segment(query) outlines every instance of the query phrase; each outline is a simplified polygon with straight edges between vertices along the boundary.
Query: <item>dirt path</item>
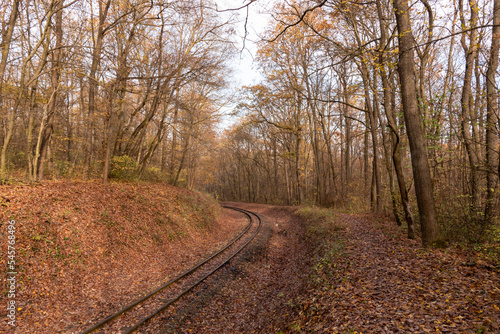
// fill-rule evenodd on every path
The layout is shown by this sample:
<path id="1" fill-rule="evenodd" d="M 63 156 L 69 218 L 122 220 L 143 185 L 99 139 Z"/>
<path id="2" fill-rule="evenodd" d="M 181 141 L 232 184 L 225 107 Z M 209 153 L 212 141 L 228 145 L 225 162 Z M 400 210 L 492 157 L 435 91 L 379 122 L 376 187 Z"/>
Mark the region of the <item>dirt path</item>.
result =
<path id="1" fill-rule="evenodd" d="M 306 237 L 307 225 L 287 208 L 248 204 L 241 207 L 260 213 L 264 218 L 264 230 L 250 250 L 220 273 L 215 286 L 207 285 L 197 292 L 197 301 L 189 306 L 178 305 L 175 318 L 164 319 L 163 333 L 500 333 L 500 281 L 498 272 L 451 251 L 422 249 L 419 242 L 406 239 L 403 231 L 389 222 L 374 220 L 371 216 L 338 214 L 336 219 L 342 221 L 345 229 L 331 236 L 330 248 L 314 249 Z"/>

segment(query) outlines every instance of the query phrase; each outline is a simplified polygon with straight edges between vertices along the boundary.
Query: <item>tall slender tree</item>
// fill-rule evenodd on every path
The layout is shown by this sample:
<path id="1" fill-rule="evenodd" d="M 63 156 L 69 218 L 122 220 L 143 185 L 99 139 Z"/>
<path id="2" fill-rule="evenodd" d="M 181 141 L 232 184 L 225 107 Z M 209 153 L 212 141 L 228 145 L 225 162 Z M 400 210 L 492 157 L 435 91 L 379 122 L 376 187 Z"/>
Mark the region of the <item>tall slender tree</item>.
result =
<path id="1" fill-rule="evenodd" d="M 414 53 L 414 41 L 410 21 L 410 11 L 407 0 L 395 0 L 393 1 L 398 30 L 399 52 L 398 72 L 400 77 L 401 93 L 405 123 L 409 141 L 418 207 L 419 211 L 422 236 L 422 241 L 425 246 L 432 246 L 441 240 L 440 229 L 437 221 L 431 176 L 426 150 L 422 126 L 422 120 L 419 114 L 418 103 L 416 92 L 415 76 Z"/>

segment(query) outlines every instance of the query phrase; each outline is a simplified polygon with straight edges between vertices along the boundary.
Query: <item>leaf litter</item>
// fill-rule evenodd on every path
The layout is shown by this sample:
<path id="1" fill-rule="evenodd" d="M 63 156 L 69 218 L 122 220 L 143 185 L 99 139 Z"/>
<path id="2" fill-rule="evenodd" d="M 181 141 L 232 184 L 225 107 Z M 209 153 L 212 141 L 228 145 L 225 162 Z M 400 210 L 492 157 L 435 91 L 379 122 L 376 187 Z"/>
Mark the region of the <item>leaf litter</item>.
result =
<path id="1" fill-rule="evenodd" d="M 19 184 L 0 187 L 2 207 L 0 211 L 0 265 L 6 269 L 7 223 L 14 218 L 16 222 L 16 268 L 18 272 L 16 298 L 17 311 L 15 333 L 78 333 L 125 305 L 166 282 L 170 278 L 193 265 L 221 247 L 247 223 L 243 220 L 227 224 L 221 209 L 216 201 L 202 194 L 165 185 L 142 183 L 137 184 L 119 183 L 102 184 L 93 182 L 46 181 L 36 185 Z M 0 312 L 0 333 L 12 330 L 7 324 L 6 309 L 2 308 Z M 6 305 L 7 297 L 2 288 L 1 303 Z"/>
<path id="2" fill-rule="evenodd" d="M 260 212 L 265 218 L 265 224 L 271 230 L 264 248 L 259 254 L 237 264 L 239 271 L 221 282 L 218 293 L 212 295 L 209 301 L 190 313 L 185 314 L 177 326 L 171 326 L 162 333 L 500 333 L 500 281 L 498 271 L 478 260 L 472 260 L 473 254 L 463 254 L 454 249 L 423 249 L 419 241 L 406 239 L 404 230 L 395 226 L 393 222 L 377 219 L 370 215 L 336 213 L 332 230 L 318 229 L 317 222 L 308 222 L 298 218 L 293 209 L 246 203 L 243 208 Z"/>
<path id="3" fill-rule="evenodd" d="M 469 253 L 458 250 L 422 249 L 419 241 L 406 239 L 404 231 L 390 222 L 367 215 L 335 213 L 335 229 L 318 229 L 318 222 L 307 221 L 295 215 L 295 209 L 253 204 L 240 205 L 264 216 L 264 230 L 254 246 L 234 260 L 195 294 L 195 307 L 176 306 L 179 315 L 174 319 L 162 319 L 153 327 L 155 333 L 457 333 L 500 333 L 500 282 L 498 270 Z M 144 208 L 160 206 L 160 211 L 165 212 L 162 202 L 172 203 L 169 226 L 181 226 L 186 221 L 184 203 L 189 200 L 175 195 L 182 190 L 174 188 L 155 189 L 154 185 L 124 190 L 120 186 L 104 192 L 96 184 L 47 184 L 37 189 L 2 189 L 2 198 L 8 209 L 2 216 L 2 223 L 15 212 L 20 222 L 24 222 L 20 244 L 25 271 L 21 288 L 22 311 L 19 318 L 26 325 L 21 332 L 40 333 L 71 332 L 79 323 L 107 315 L 98 311 L 103 307 L 114 308 L 152 283 L 158 282 L 230 236 L 239 226 L 233 219 L 182 236 L 179 229 L 164 231 L 162 254 L 167 254 L 159 265 L 164 271 L 145 267 L 150 259 L 159 257 L 150 253 L 143 257 L 129 249 L 130 245 L 113 236 L 121 235 L 138 247 L 141 243 L 130 236 L 131 230 L 116 229 L 110 222 L 120 221 L 116 226 L 128 226 L 125 217 L 135 217 L 134 225 L 141 226 L 141 221 L 154 220 L 155 212 Z M 54 259 L 45 246 L 95 233 L 98 225 L 101 230 L 97 239 L 61 248 L 73 265 Z M 147 242 L 140 251 L 159 250 Z M 127 281 L 117 278 L 124 272 L 129 274 Z M 198 228 L 208 224 L 199 217 Z M 60 330 L 46 330 L 56 323 Z M 129 262 L 130 253 L 139 260 Z M 64 197 L 73 192 L 79 196 Z M 206 206 L 200 205 L 197 210 L 203 211 Z M 142 207 L 138 206 L 134 201 L 142 201 Z"/>

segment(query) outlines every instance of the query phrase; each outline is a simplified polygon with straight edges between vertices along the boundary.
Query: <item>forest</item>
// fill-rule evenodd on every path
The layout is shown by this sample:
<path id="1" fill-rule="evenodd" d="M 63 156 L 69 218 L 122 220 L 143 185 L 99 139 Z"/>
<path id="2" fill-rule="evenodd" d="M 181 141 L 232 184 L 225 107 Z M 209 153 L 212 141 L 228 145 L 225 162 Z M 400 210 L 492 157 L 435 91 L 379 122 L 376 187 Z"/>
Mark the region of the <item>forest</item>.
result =
<path id="1" fill-rule="evenodd" d="M 236 89 L 231 86 L 231 62 L 241 51 L 237 44 L 246 38 L 237 32 L 244 24 L 250 6 L 264 5 L 259 0 L 245 1 L 222 13 L 216 2 L 176 0 L 54 0 L 50 1 L 4 0 L 0 7 L 2 19 L 0 77 L 0 180 L 7 184 L 16 178 L 36 182 L 46 179 L 137 180 L 160 182 L 213 194 L 217 199 L 288 205 L 308 204 L 353 211 L 366 210 L 393 216 L 398 225 L 406 227 L 409 239 L 420 233 L 425 246 L 438 246 L 447 240 L 481 241 L 499 238 L 499 165 L 498 70 L 500 31 L 500 0 L 411 0 L 293 0 L 264 4 L 272 18 L 260 40 L 255 61 L 264 80 L 257 84 Z M 222 125 L 228 114 L 235 116 L 231 125 Z"/>

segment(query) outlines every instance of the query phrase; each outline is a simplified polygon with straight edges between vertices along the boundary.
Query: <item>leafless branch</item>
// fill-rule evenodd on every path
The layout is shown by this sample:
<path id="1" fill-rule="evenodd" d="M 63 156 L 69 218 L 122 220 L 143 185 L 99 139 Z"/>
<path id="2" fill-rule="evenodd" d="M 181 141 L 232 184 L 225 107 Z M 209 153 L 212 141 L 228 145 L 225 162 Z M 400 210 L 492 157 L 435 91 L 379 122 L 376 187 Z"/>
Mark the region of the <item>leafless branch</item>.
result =
<path id="1" fill-rule="evenodd" d="M 257 0 L 250 0 L 250 2 L 240 7 L 235 8 L 231 8 L 220 10 L 219 11 L 218 7 L 216 3 L 216 12 L 223 13 L 221 12 L 236 11 L 246 8 L 247 8 L 248 11 L 248 7 L 253 3 L 259 1 Z"/>
<path id="2" fill-rule="evenodd" d="M 312 12 L 317 9 L 322 7 L 322 6 L 326 4 L 327 0 L 323 0 L 322 2 L 310 8 L 307 8 L 299 17 L 297 21 L 291 24 L 286 25 L 275 37 L 269 40 L 265 40 L 268 42 L 274 42 L 290 28 L 295 26 L 301 23 L 309 12 Z"/>

